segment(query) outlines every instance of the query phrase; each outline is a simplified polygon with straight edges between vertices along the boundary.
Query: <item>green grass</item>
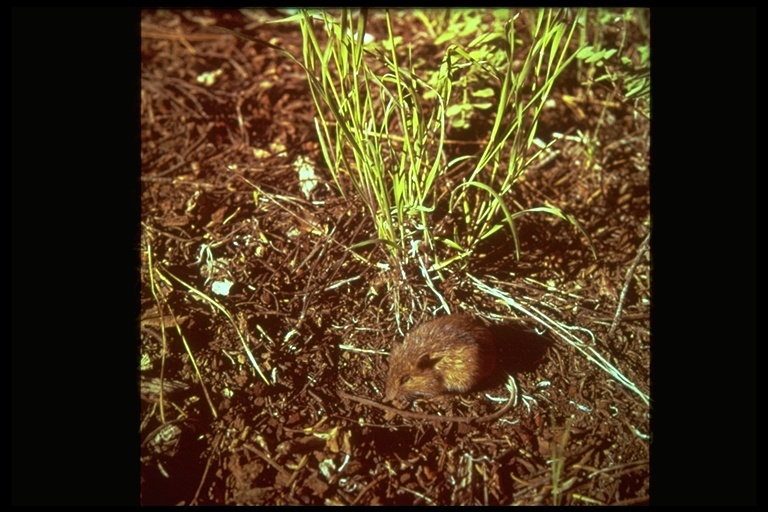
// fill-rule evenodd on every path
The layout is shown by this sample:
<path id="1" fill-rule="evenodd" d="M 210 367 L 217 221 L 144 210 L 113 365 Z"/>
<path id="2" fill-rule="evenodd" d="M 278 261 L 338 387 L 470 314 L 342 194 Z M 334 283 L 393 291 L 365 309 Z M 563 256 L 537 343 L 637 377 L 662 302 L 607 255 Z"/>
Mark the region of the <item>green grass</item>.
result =
<path id="1" fill-rule="evenodd" d="M 552 498 L 552 504 L 556 506 L 563 504 L 563 494 L 570 486 L 574 482 L 563 482 L 563 477 L 565 469 L 566 457 L 566 448 L 569 440 L 572 418 L 568 418 L 565 423 L 565 426 L 559 440 L 554 439 L 550 442 L 551 460 L 552 488 L 551 492 Z M 551 418 L 552 426 L 556 426 L 555 418 Z"/>
<path id="2" fill-rule="evenodd" d="M 631 105 L 636 115 L 650 119 L 650 44 L 632 46 L 627 43 L 629 30 L 639 31 L 645 40 L 649 40 L 650 31 L 644 11 L 640 9 L 628 9 L 621 11 L 606 9 L 597 9 L 584 12 L 579 38 L 581 48 L 577 55 L 579 76 L 587 98 L 594 100 L 593 90 L 602 89 L 607 95 L 595 127 L 590 133 L 585 134 L 585 143 L 586 168 L 591 169 L 599 153 L 597 146 L 608 108 L 615 101 L 625 102 Z M 615 38 L 608 38 L 606 34 L 613 34 Z"/>
<path id="3" fill-rule="evenodd" d="M 611 88 L 613 98 L 633 103 L 638 115 L 649 115 L 649 57 L 646 45 L 629 56 L 624 44 L 627 28 L 647 30 L 641 11 L 545 9 L 487 11 L 464 9 L 460 10 L 413 10 L 411 16 L 423 24 L 427 40 L 415 47 L 394 33 L 392 16 L 404 16 L 384 11 L 386 38 L 369 43 L 365 35 L 373 13 L 341 10 L 332 16 L 328 11 L 299 11 L 276 23 L 297 23 L 304 39 L 301 58 L 278 47 L 240 34 L 235 35 L 278 50 L 304 68 L 317 111 L 315 125 L 327 167 L 341 196 L 361 200 L 375 229 L 366 240 L 350 247 L 354 250 L 377 244 L 385 251 L 379 266 L 394 270 L 393 277 L 414 277 L 414 269 L 431 285 L 431 279 L 466 269 L 483 241 L 503 230 L 512 238 L 518 259 L 521 245 L 515 225 L 521 216 L 532 213 L 546 213 L 574 225 L 597 257 L 588 235 L 574 217 L 551 203 L 515 210 L 509 198 L 530 165 L 556 140 L 543 144 L 536 139 L 539 120 L 562 72 L 575 64 L 578 77 L 586 87 Z M 449 156 L 447 134 L 469 128 L 480 118 L 490 124 L 487 133 L 474 134 L 480 151 Z M 588 169 L 597 156 L 600 121 L 594 131 L 585 136 Z M 609 24 L 621 31 L 618 41 L 606 40 L 602 31 Z M 434 49 L 438 62 L 417 56 L 424 45 Z"/>
<path id="4" fill-rule="evenodd" d="M 479 11 L 415 11 L 432 33 L 440 33 L 432 44 L 447 45 L 439 64 L 430 69 L 412 57 L 413 49 L 393 34 L 390 12 L 386 12 L 387 39 L 377 44 L 365 44 L 364 37 L 368 20 L 366 11 L 356 15 L 344 10 L 337 19 L 324 12 L 302 12 L 281 21 L 298 22 L 304 38 L 303 61 L 318 112 L 316 125 L 326 162 L 341 194 L 360 196 L 376 229 L 376 236 L 365 243 L 381 243 L 387 250 L 389 267 L 401 269 L 407 267 L 417 246 L 425 247 L 433 258 L 426 271 L 466 267 L 481 242 L 503 228 L 510 232 L 519 258 L 520 245 L 515 224 L 518 216 L 536 211 L 551 214 L 579 226 L 575 219 L 551 204 L 513 212 L 505 200 L 529 164 L 543 148 L 532 151 L 538 121 L 558 76 L 577 57 L 572 42 L 578 19 L 572 12 L 547 9 L 514 14 L 496 10 L 493 24 L 481 24 Z M 463 155 L 447 160 L 444 153 L 447 127 L 462 128 L 469 123 L 474 112 L 494 109 L 491 131 L 479 154 Z M 514 24 L 518 16 L 527 16 L 530 44 L 521 63 L 513 61 L 521 41 Z M 440 206 L 438 194 L 446 176 L 459 166 L 470 171 L 452 185 L 446 204 Z M 446 209 L 456 219 L 452 232 L 438 234 L 436 228 Z M 313 28 L 320 17 L 327 37 L 321 42 Z"/>

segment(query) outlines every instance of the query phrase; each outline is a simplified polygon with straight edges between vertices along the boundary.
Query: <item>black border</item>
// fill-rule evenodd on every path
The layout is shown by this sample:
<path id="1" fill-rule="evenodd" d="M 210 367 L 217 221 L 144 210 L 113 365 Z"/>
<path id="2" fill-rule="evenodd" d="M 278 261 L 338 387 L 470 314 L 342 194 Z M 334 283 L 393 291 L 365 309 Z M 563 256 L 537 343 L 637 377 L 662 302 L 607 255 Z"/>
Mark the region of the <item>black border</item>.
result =
<path id="1" fill-rule="evenodd" d="M 652 9 L 652 236 L 653 279 L 652 330 L 652 385 L 651 504 L 668 505 L 756 504 L 756 327 L 756 225 L 755 90 L 757 9 L 716 8 Z"/>
<path id="2" fill-rule="evenodd" d="M 65 505 L 139 504 L 139 425 L 138 364 L 140 165 L 139 124 L 140 24 L 139 9 L 67 8 L 13 8 L 12 17 L 12 182 L 12 325 L 13 329 L 12 392 L 12 504 Z"/>

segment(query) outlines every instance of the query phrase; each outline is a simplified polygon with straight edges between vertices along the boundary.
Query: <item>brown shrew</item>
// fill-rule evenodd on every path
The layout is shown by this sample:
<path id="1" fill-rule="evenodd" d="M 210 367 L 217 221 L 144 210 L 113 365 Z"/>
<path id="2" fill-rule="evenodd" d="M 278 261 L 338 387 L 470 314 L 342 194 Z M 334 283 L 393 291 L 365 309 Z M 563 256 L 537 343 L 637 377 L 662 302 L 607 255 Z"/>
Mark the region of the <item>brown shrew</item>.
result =
<path id="1" fill-rule="evenodd" d="M 491 332 L 482 322 L 466 314 L 453 314 L 432 319 L 410 331 L 401 343 L 395 343 L 390 352 L 388 376 L 385 397 L 386 401 L 407 400 L 417 397 L 433 397 L 438 395 L 463 393 L 473 389 L 492 374 L 496 364 L 496 351 Z"/>

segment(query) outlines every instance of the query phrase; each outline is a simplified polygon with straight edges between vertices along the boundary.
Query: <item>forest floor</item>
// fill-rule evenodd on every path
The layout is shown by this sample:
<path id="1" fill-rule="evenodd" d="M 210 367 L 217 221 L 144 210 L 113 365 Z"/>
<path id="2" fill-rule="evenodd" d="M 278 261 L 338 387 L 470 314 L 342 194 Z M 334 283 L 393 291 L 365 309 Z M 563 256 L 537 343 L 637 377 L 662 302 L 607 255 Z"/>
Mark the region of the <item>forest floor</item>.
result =
<path id="1" fill-rule="evenodd" d="M 409 314 L 391 312 L 387 272 L 375 264 L 378 252 L 372 247 L 364 259 L 351 257 L 349 247 L 377 233 L 359 198 L 342 197 L 324 166 L 314 122 L 316 112 L 303 70 L 274 51 L 214 30 L 214 25 L 245 33 L 301 55 L 302 39 L 296 24 L 266 24 L 285 15 L 274 11 L 144 11 L 141 24 L 142 256 L 141 378 L 142 504 L 401 505 L 647 504 L 649 499 L 650 389 L 650 121 L 607 88 L 588 88 L 566 75 L 539 122 L 538 137 L 547 142 L 557 138 L 544 159 L 534 162 L 516 186 L 512 203 L 523 209 L 553 203 L 578 220 L 594 246 L 597 259 L 583 236 L 568 223 L 544 214 L 525 215 L 519 221 L 520 259 L 507 238 L 493 236 L 467 270 L 439 281 L 440 293 L 454 308 L 475 314 L 494 326 L 501 348 L 498 378 L 483 390 L 441 401 L 418 400 L 407 410 L 425 415 L 402 415 L 381 406 L 389 348 L 413 325 L 429 317 L 436 306 L 423 296 L 408 301 Z M 429 46 L 410 10 L 395 15 L 396 33 L 424 53 L 441 51 Z M 473 290 L 470 274 L 505 291 L 533 314 L 529 317 Z M 533 317 L 539 314 L 569 327 L 577 342 L 567 343 L 543 330 Z M 296 174 L 298 162 L 314 162 L 318 185 L 308 194 Z M 449 133 L 448 152 L 477 151 L 474 141 Z M 508 374 L 517 386 L 515 406 L 496 414 L 509 400 Z M 368 29 L 379 41 L 388 35 L 374 16 Z M 624 379 L 614 378 L 595 358 L 619 370 Z M 648 44 L 639 33 L 629 31 L 630 44 Z"/>

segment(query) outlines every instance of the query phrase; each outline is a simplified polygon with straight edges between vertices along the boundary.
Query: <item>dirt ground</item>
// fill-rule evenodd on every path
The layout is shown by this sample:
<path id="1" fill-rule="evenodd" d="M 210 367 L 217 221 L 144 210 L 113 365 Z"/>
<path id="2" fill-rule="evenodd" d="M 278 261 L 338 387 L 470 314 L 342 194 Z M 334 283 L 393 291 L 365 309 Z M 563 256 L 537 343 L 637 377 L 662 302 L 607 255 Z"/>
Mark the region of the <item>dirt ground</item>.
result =
<path id="1" fill-rule="evenodd" d="M 314 126 L 315 109 L 303 70 L 274 51 L 214 30 L 215 25 L 246 33 L 301 55 L 301 36 L 296 24 L 264 24 L 285 15 L 267 11 L 145 11 L 141 22 L 142 293 L 141 316 L 141 500 L 143 504 L 402 505 L 647 504 L 649 499 L 650 389 L 650 121 L 604 87 L 586 90 L 571 76 L 564 76 L 541 120 L 538 135 L 545 142 L 562 133 L 546 160 L 536 161 L 516 187 L 512 204 L 523 209 L 550 202 L 578 219 L 597 250 L 596 260 L 583 236 L 569 224 L 545 215 L 522 216 L 518 225 L 521 250 L 519 262 L 506 236 L 492 237 L 469 268 L 438 283 L 451 308 L 472 312 L 492 325 L 501 346 L 499 376 L 483 390 L 438 401 L 416 400 L 403 415 L 381 407 L 389 346 L 439 307 L 422 282 L 404 282 L 400 298 L 410 311 L 392 312 L 392 277 L 375 264 L 381 253 L 360 249 L 369 261 L 350 257 L 347 247 L 376 233 L 359 200 L 340 196 L 324 165 Z M 567 326 L 584 345 L 570 344 L 544 330 L 534 319 L 474 291 L 470 275 L 507 292 L 525 307 Z M 428 46 L 407 10 L 394 18 L 397 33 L 425 55 L 440 49 Z M 307 196 L 297 176 L 296 161 L 315 162 L 319 185 Z M 597 353 L 635 386 L 634 390 L 598 366 L 587 354 Z M 454 156 L 478 147 L 466 139 L 445 149 Z M 515 378 L 518 399 L 508 408 L 507 374 Z M 584 133 L 597 134 L 594 154 L 585 153 Z M 369 31 L 381 40 L 387 33 L 374 17 Z"/>

